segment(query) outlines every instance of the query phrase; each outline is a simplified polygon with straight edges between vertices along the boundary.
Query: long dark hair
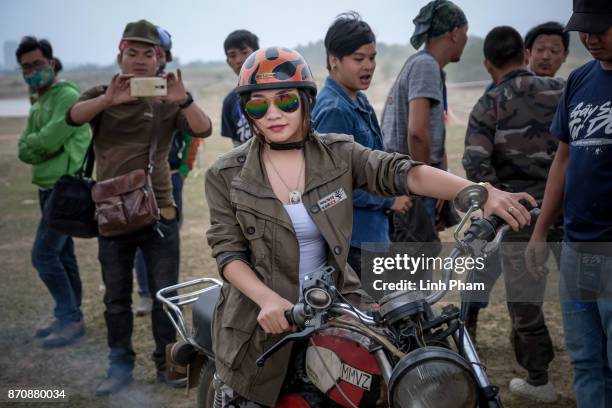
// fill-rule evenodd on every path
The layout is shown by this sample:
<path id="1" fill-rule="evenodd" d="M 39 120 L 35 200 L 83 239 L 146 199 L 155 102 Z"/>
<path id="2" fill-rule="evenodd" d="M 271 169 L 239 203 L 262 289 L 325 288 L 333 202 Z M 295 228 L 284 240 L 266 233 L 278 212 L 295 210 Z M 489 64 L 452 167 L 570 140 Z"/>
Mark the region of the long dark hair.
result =
<path id="1" fill-rule="evenodd" d="M 310 91 L 306 89 L 298 89 L 298 93 L 300 99 L 301 109 L 303 113 L 302 130 L 302 134 L 305 135 L 305 140 L 314 137 L 314 130 L 312 122 L 312 111 L 317 97 Z M 258 137 L 264 142 L 264 137 L 258 130 L 254 120 L 245 113 L 245 107 L 251 96 L 251 92 L 240 95 L 240 106 L 250 128 L 252 135 Z"/>

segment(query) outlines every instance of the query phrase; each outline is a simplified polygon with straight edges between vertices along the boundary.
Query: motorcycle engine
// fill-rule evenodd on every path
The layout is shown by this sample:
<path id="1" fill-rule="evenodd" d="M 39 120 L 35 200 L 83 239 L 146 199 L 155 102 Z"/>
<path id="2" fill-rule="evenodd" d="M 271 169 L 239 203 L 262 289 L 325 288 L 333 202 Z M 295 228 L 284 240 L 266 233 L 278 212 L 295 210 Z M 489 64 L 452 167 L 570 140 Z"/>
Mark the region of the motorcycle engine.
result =
<path id="1" fill-rule="evenodd" d="M 356 332 L 341 328 L 327 328 L 312 336 L 306 352 L 306 371 L 309 378 L 317 388 L 335 402 L 343 407 L 362 406 L 376 406 L 387 398 L 387 389 L 378 363 L 374 355 L 370 352 L 371 342 L 369 338 Z"/>

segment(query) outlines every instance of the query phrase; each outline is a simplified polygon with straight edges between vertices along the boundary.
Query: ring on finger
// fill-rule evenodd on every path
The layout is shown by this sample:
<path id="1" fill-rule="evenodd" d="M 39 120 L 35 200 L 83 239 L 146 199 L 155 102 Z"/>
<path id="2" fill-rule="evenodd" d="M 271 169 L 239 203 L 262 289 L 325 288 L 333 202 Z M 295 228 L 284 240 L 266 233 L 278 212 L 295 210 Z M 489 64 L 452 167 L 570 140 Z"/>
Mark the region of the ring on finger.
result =
<path id="1" fill-rule="evenodd" d="M 511 206 L 507 208 L 508 213 L 512 214 L 515 209 L 515 207 Z"/>

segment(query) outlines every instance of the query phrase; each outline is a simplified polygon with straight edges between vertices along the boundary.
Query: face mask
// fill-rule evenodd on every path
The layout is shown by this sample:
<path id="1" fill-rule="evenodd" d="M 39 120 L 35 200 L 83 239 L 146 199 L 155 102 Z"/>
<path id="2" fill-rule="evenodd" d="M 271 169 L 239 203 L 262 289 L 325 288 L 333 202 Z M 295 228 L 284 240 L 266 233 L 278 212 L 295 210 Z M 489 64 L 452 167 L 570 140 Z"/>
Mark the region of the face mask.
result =
<path id="1" fill-rule="evenodd" d="M 25 74 L 23 75 L 24 79 L 28 86 L 34 90 L 39 90 L 46 87 L 54 80 L 55 74 L 51 66 L 45 66 L 42 70 L 38 71 L 26 76 Z"/>

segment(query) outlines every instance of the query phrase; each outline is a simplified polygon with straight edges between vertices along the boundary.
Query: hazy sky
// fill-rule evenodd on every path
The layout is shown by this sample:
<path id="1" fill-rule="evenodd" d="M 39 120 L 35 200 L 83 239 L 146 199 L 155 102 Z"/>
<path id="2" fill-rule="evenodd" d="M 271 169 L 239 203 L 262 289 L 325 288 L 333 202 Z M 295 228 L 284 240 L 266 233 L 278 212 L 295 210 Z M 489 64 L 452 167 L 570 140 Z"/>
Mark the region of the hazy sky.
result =
<path id="1" fill-rule="evenodd" d="M 357 10 L 372 27 L 380 42 L 407 44 L 414 27 L 412 20 L 427 0 L 291 0 L 281 1 L 259 0 L 255 1 L 237 0 L 50 0 L 0 0 L 0 45 L 9 40 L 15 41 L 28 34 L 49 38 L 57 56 L 67 63 L 93 63 L 107 64 L 115 60 L 118 41 L 127 22 L 145 18 L 167 29 L 173 36 L 174 54 L 180 57 L 182 62 L 220 60 L 225 59 L 222 44 L 228 32 L 240 28 L 248 29 L 259 35 L 261 46 L 272 45 L 294 46 L 321 39 L 336 15 L 347 10 Z M 533 25 L 550 20 L 556 20 L 565 23 L 571 14 L 572 0 L 456 0 L 468 16 L 470 33 L 482 36 L 492 27 L 504 24 L 514 26 L 523 34 Z"/>

